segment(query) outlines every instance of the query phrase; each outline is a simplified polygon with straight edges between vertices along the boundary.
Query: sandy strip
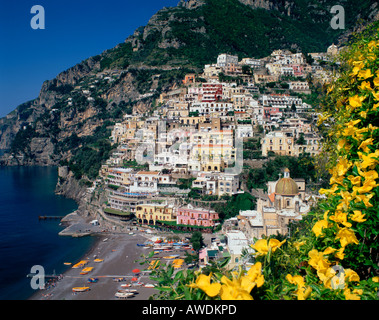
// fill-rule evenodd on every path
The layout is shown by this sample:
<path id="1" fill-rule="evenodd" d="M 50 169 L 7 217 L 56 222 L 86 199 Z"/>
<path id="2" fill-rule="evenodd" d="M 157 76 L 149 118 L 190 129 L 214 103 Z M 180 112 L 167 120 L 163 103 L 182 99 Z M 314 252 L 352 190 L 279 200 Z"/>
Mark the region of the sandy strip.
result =
<path id="1" fill-rule="evenodd" d="M 94 269 L 86 275 L 80 275 L 82 268 L 75 269 L 71 268 L 64 274 L 62 279 L 56 282 L 56 286 L 49 289 L 37 291 L 29 300 L 117 300 L 118 298 L 114 296 L 117 290 L 121 289 L 121 284 L 126 283 L 130 281 L 118 282 L 113 281 L 114 276 L 118 277 L 125 276 L 129 279 L 133 276 L 132 270 L 136 268 L 141 270 L 146 269 L 146 265 L 141 266 L 136 260 L 140 260 L 142 253 L 146 255 L 152 250 L 137 246 L 137 243 L 143 243 L 148 239 L 140 234 L 128 235 L 130 234 L 110 234 L 112 235 L 101 236 L 99 240 L 83 258 L 90 261 L 85 267 L 93 267 Z M 146 300 L 157 291 L 152 288 L 138 287 L 138 294 L 131 298 L 127 298 L 127 300 Z M 87 286 L 91 288 L 88 292 L 75 293 L 71 292 L 73 287 L 82 287 Z M 87 283 L 87 279 L 91 277 L 100 279 L 97 283 Z M 142 276 L 140 281 L 147 283 L 153 283 L 147 276 Z M 95 256 L 100 259 L 105 259 L 101 263 L 94 262 Z M 104 243 L 103 238 L 109 238 Z M 72 261 L 73 265 L 79 261 Z"/>

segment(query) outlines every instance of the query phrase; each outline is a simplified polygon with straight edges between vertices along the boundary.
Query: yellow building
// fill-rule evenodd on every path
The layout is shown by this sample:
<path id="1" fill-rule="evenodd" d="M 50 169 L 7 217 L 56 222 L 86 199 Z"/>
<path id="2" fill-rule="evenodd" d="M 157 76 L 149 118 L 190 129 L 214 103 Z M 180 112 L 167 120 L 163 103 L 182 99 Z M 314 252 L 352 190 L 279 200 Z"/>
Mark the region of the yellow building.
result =
<path id="1" fill-rule="evenodd" d="M 278 131 L 270 132 L 263 138 L 261 146 L 262 154 L 263 157 L 267 157 L 269 150 L 279 155 L 283 155 L 294 156 L 294 138 L 292 133 L 282 132 Z"/>
<path id="2" fill-rule="evenodd" d="M 141 204 L 136 207 L 136 212 L 135 214 L 140 224 L 153 224 L 155 225 L 157 221 L 176 221 L 175 211 L 173 205 L 154 203 L 149 203 L 145 204 Z"/>

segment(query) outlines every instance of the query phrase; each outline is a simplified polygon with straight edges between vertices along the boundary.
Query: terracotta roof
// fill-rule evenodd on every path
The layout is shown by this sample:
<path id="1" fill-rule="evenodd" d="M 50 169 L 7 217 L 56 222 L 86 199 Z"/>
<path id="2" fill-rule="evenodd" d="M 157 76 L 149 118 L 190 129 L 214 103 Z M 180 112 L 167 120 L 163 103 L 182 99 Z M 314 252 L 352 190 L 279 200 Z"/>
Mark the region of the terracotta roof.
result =
<path id="1" fill-rule="evenodd" d="M 141 171 L 137 172 L 138 175 L 142 175 L 140 174 L 147 175 L 157 175 L 160 173 L 158 172 L 143 171 Z"/>

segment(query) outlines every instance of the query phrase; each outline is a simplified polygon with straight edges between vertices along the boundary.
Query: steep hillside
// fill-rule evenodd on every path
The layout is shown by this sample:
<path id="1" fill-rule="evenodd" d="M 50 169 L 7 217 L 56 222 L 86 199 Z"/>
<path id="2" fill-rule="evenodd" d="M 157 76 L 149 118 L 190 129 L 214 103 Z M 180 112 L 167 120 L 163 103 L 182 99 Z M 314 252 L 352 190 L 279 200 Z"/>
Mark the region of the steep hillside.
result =
<path id="1" fill-rule="evenodd" d="M 80 169 L 81 173 L 92 179 L 96 176 L 102 161 L 108 157 L 111 147 L 108 139 L 112 125 L 126 113 L 141 113 L 151 110 L 160 93 L 179 86 L 185 73 L 200 71 L 204 64 L 214 62 L 220 52 L 238 54 L 240 58 L 268 56 L 274 49 L 285 48 L 307 52 L 325 51 L 328 46 L 357 25 L 358 19 L 370 20 L 377 16 L 377 8 L 368 1 L 342 1 L 346 11 L 346 30 L 332 30 L 329 24 L 331 18 L 329 1 L 317 0 L 268 1 L 238 0 L 181 0 L 176 8 L 163 8 L 153 16 L 146 26 L 139 28 L 122 43 L 61 73 L 54 79 L 44 82 L 38 98 L 23 104 L 0 121 L 0 149 L 9 149 L 10 153 L 2 163 L 6 165 L 55 165 L 62 161 L 70 160 Z"/>

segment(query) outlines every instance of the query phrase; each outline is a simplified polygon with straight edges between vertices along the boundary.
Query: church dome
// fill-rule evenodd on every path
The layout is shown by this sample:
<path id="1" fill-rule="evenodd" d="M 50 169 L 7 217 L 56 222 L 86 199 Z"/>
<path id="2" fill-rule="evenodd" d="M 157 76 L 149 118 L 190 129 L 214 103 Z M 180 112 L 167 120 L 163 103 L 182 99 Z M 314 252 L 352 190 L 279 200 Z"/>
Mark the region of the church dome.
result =
<path id="1" fill-rule="evenodd" d="M 279 180 L 276 185 L 275 189 L 275 193 L 279 195 L 296 195 L 299 193 L 299 189 L 297 184 L 296 183 L 289 175 L 289 170 L 285 168 L 284 173 L 284 177 Z"/>

